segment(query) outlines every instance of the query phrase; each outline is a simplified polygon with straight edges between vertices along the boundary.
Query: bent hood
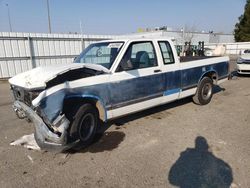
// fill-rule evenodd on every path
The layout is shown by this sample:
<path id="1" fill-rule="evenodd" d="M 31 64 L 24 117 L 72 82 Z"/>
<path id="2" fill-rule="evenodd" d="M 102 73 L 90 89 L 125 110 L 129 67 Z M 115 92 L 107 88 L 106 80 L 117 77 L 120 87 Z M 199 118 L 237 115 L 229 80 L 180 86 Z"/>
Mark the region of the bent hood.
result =
<path id="1" fill-rule="evenodd" d="M 9 79 L 9 84 L 29 89 L 41 89 L 46 87 L 46 83 L 61 74 L 68 72 L 68 71 L 77 69 L 86 68 L 92 69 L 97 71 L 101 71 L 107 73 L 111 72 L 106 68 L 100 65 L 94 64 L 70 63 L 72 64 L 60 65 L 55 65 L 43 67 L 39 67 L 23 73 L 17 75 Z"/>

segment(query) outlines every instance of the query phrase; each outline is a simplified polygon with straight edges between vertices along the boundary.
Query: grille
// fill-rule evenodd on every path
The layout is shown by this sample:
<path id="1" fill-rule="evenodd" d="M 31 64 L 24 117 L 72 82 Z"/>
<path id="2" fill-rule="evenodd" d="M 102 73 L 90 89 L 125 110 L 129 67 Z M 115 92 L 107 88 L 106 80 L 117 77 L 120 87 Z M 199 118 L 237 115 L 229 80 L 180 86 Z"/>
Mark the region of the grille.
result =
<path id="1" fill-rule="evenodd" d="M 240 72 L 246 72 L 246 73 L 250 72 L 250 70 L 240 70 Z"/>
<path id="2" fill-rule="evenodd" d="M 242 64 L 250 64 L 250 61 L 243 61 Z"/>

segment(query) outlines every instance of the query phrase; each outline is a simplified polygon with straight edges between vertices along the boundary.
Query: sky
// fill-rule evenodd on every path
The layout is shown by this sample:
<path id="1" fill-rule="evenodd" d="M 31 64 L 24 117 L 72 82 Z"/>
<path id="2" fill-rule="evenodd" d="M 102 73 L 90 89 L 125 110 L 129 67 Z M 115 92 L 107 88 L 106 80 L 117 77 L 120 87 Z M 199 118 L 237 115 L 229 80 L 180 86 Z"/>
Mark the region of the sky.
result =
<path id="1" fill-rule="evenodd" d="M 194 28 L 198 31 L 210 31 L 228 33 L 232 33 L 239 16 L 243 13 L 246 0 L 209 0 L 205 1 L 199 0 L 49 0 L 51 20 L 52 33 L 82 32 L 85 34 L 126 34 L 135 32 L 140 28 L 153 28 L 162 26 L 166 26 L 175 29 L 180 29 L 185 26 L 190 28 Z M 0 0 L 0 32 L 6 31 L 10 31 L 8 19 L 8 6 L 9 8 L 12 28 L 14 32 L 33 32 L 44 33 L 48 32 L 48 24 L 46 0 Z M 80 26 L 82 24 L 82 30 Z"/>

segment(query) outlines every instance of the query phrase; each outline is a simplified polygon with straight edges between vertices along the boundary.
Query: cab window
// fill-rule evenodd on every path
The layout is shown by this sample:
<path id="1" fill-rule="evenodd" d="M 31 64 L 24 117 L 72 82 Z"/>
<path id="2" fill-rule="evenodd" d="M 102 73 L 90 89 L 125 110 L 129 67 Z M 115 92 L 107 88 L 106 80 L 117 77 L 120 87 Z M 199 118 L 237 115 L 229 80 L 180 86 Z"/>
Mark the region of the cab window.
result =
<path id="1" fill-rule="evenodd" d="M 172 49 L 170 45 L 167 41 L 162 41 L 158 42 L 158 43 L 160 47 L 163 60 L 163 63 L 167 65 L 167 64 L 171 64 L 175 63 L 173 54 Z"/>
<path id="2" fill-rule="evenodd" d="M 121 61 L 118 68 L 117 72 L 124 71 L 139 69 L 140 69 L 157 66 L 157 60 L 155 50 L 153 45 L 152 42 L 135 42 L 130 44 Z"/>

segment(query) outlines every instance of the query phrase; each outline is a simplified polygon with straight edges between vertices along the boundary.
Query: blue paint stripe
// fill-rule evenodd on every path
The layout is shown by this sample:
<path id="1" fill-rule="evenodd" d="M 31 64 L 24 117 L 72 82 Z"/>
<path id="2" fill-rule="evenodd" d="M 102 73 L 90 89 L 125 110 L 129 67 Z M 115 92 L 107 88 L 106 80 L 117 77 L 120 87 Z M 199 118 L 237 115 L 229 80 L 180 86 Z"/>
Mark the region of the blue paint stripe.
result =
<path id="1" fill-rule="evenodd" d="M 179 88 L 175 88 L 177 89 L 173 89 L 165 91 L 164 91 L 163 95 L 165 96 L 170 95 L 177 93 L 178 93 L 182 90 Z"/>

